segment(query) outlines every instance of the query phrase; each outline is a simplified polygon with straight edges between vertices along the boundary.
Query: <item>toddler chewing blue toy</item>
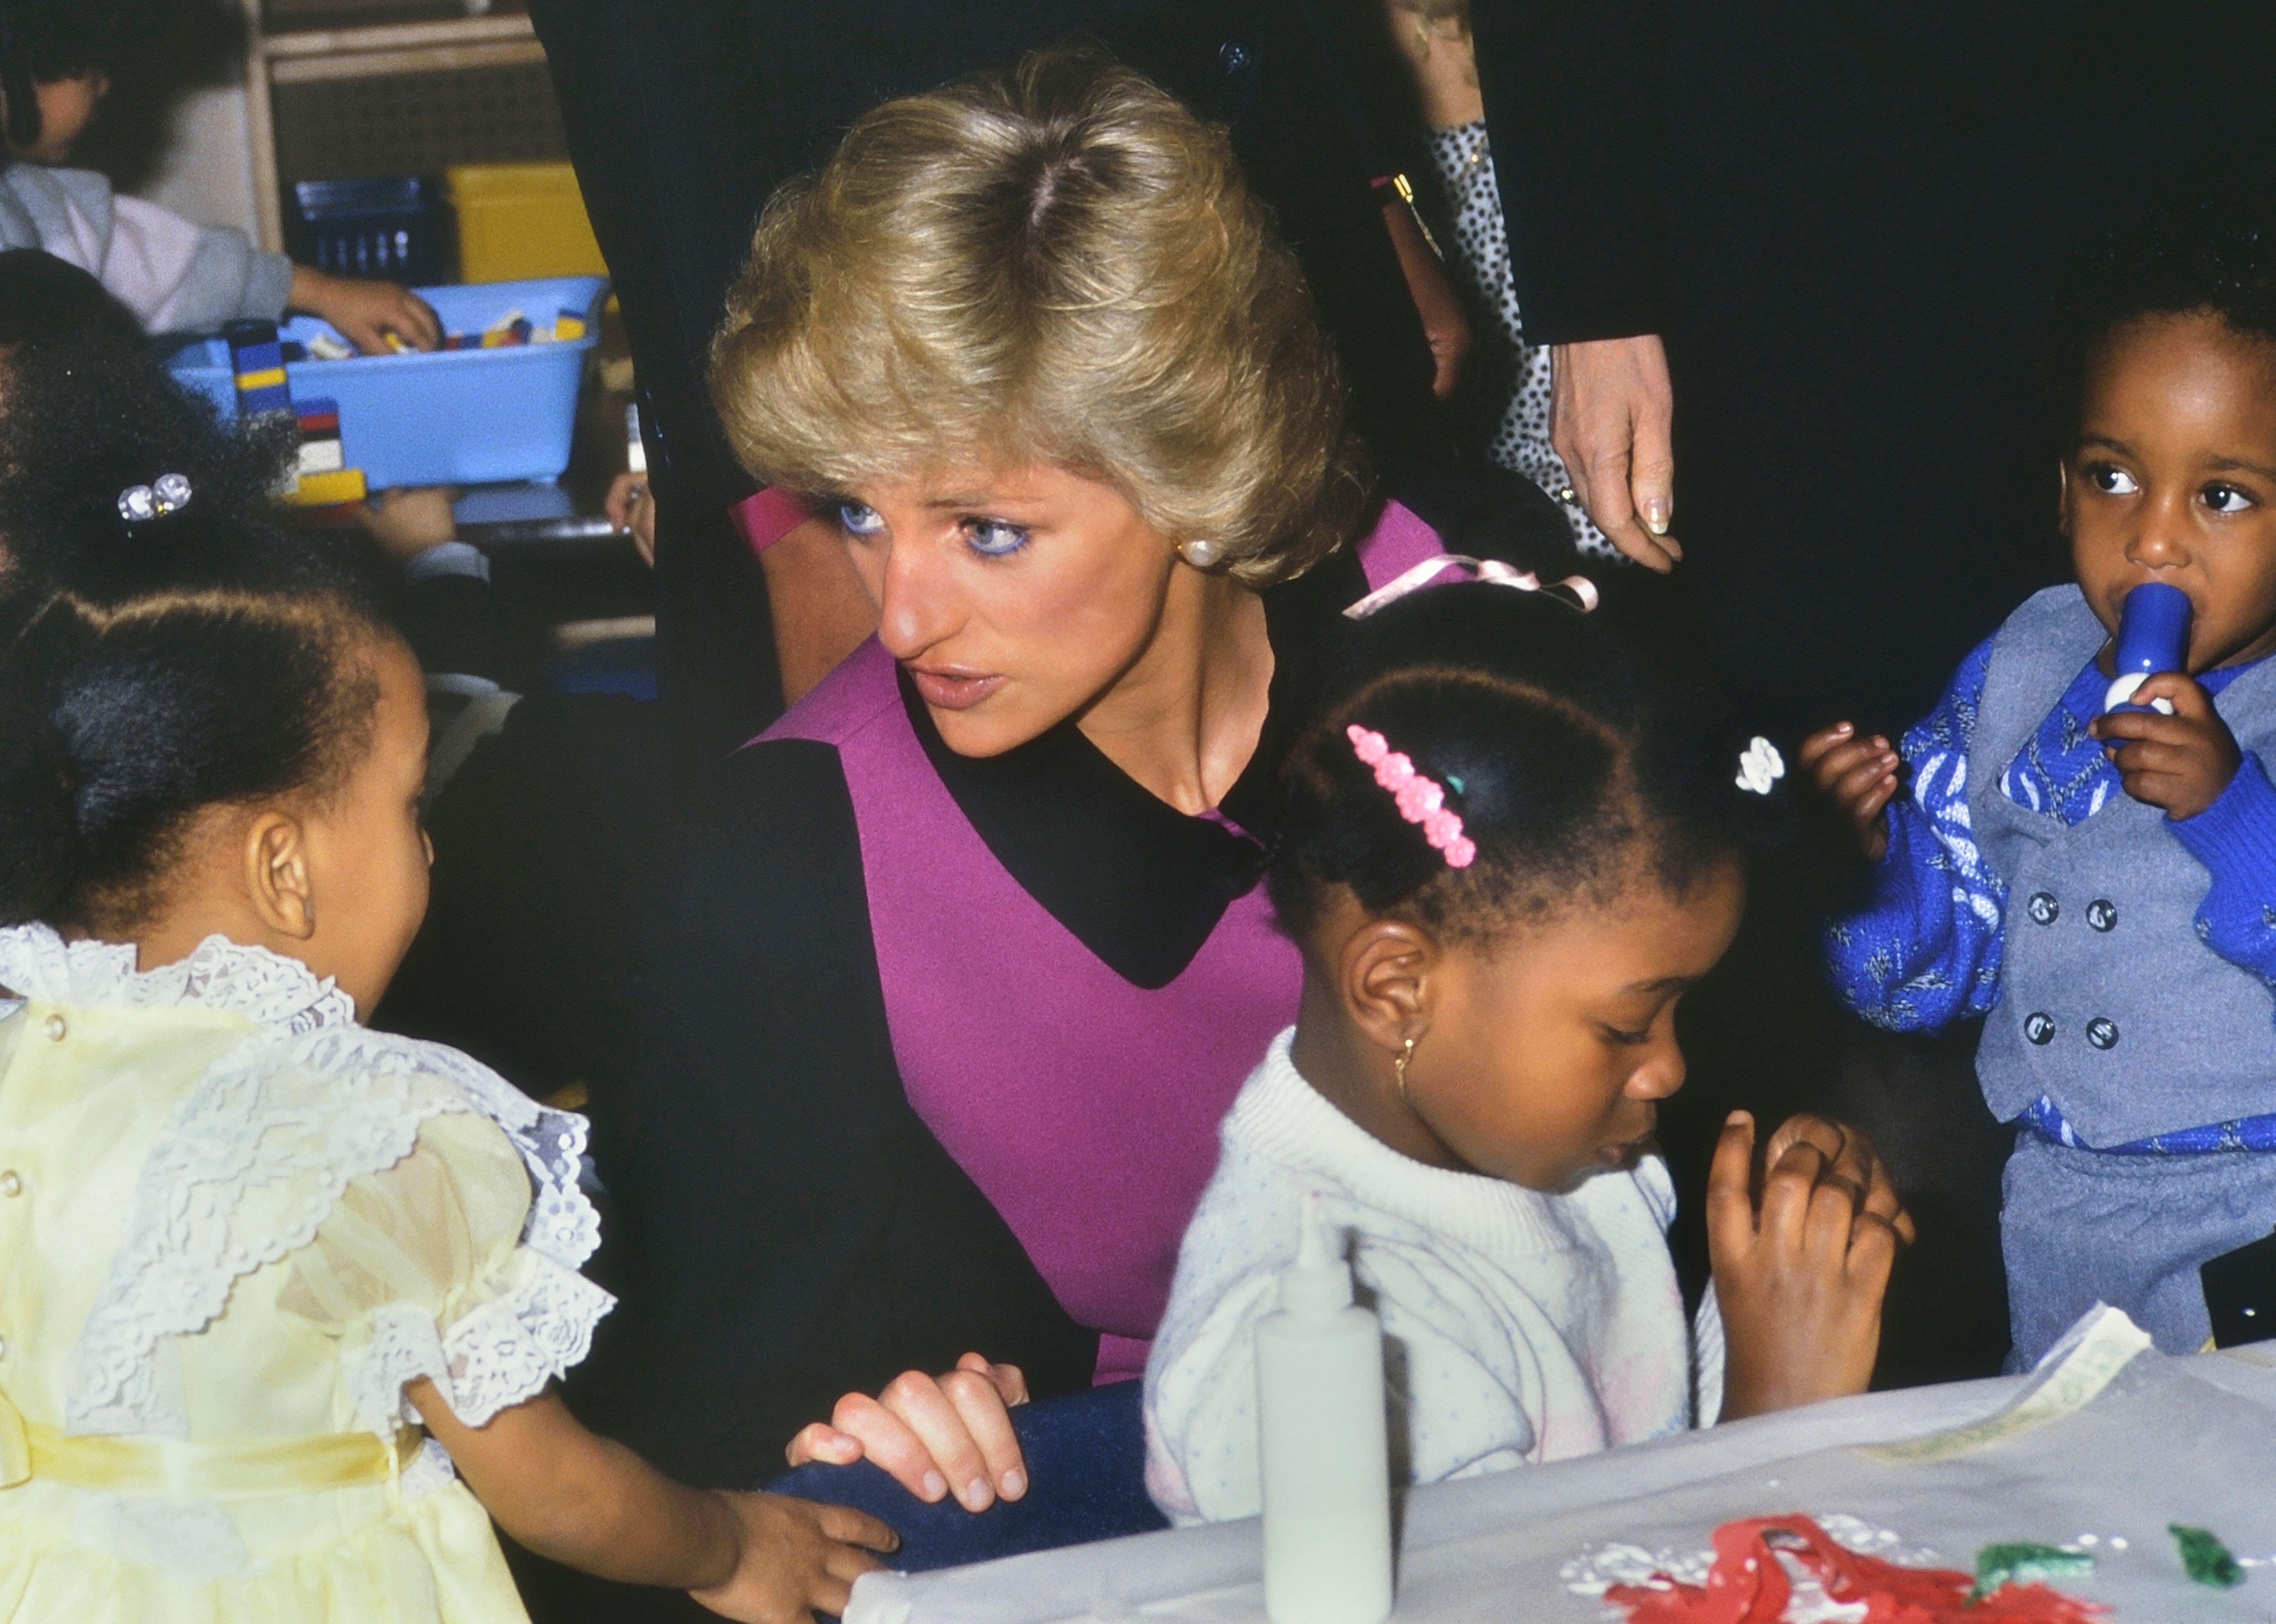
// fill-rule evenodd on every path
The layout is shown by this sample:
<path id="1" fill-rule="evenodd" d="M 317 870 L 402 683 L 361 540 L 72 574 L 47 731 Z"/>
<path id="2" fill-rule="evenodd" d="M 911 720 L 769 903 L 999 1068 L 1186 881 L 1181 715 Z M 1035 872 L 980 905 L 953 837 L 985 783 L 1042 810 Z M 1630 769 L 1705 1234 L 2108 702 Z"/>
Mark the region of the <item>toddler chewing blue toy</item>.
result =
<path id="1" fill-rule="evenodd" d="M 2189 598 L 2177 587 L 2149 581 L 2132 589 L 2124 601 L 2113 655 L 2114 677 L 2105 693 L 2103 711 L 2145 709 L 2130 703 L 2133 694 L 2152 675 L 2166 672 L 2185 672 L 2192 611 Z M 2148 708 L 2166 715 L 2174 714 L 2171 701 L 2158 698 Z"/>

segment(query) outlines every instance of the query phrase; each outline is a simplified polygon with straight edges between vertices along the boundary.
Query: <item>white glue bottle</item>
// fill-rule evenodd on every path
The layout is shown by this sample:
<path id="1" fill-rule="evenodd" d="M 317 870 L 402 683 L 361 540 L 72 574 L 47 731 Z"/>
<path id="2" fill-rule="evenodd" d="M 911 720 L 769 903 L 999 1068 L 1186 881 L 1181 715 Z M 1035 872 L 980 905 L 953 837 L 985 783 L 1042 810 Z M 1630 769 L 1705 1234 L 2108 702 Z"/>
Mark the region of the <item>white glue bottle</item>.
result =
<path id="1" fill-rule="evenodd" d="M 1279 1279 L 1280 1311 L 1260 1321 L 1256 1330 L 1263 1511 L 1263 1564 L 1266 1611 L 1275 1624 L 1384 1624 L 1392 1608 L 1392 1556 L 1382 1336 L 1377 1315 L 1354 1304 L 1350 1267 L 1324 1222 L 1316 1194 L 1304 1203 L 1299 1256 Z"/>

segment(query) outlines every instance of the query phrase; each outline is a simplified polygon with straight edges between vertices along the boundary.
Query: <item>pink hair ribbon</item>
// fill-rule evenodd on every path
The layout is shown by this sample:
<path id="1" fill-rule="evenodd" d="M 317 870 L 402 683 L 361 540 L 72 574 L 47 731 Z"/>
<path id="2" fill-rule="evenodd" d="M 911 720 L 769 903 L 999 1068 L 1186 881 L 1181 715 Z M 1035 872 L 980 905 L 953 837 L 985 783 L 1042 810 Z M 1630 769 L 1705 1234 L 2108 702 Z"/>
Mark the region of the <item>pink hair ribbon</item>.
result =
<path id="1" fill-rule="evenodd" d="M 1599 602 L 1599 590 L 1589 578 L 1575 573 L 1545 587 L 1537 575 L 1497 560 L 1483 560 L 1462 555 L 1445 554 L 1423 560 L 1343 611 L 1346 618 L 1362 619 L 1402 597 L 1437 582 L 1437 578 L 1450 567 L 1466 569 L 1475 581 L 1530 592 L 1559 588 L 1569 593 L 1584 613 L 1594 609 Z"/>
<path id="2" fill-rule="evenodd" d="M 1420 826 L 1430 846 L 1442 853 L 1449 868 L 1464 869 L 1476 861 L 1476 846 L 1463 834 L 1463 819 L 1445 808 L 1445 792 L 1438 783 L 1417 770 L 1408 755 L 1391 750 L 1383 734 L 1354 724 L 1345 730 L 1359 762 L 1372 768 L 1377 784 L 1392 793 L 1403 819 Z"/>

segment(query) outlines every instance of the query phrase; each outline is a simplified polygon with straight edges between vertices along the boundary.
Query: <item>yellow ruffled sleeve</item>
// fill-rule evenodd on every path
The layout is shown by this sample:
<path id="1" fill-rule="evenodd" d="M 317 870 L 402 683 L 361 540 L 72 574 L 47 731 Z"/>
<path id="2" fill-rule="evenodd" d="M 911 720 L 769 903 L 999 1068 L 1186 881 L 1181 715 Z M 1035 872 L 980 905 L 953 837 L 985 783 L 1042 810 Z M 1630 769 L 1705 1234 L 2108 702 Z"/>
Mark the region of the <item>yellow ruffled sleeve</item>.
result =
<path id="1" fill-rule="evenodd" d="M 520 1151 L 489 1117 L 457 1112 L 429 1119 L 411 1153 L 391 1167 L 350 1181 L 309 1245 L 295 1255 L 279 1306 L 339 1339 L 345 1384 L 360 1423 L 383 1438 L 417 1419 L 401 1396 L 405 1383 L 429 1377 L 459 1420 L 474 1426 L 537 1393 L 587 1355 L 595 1325 L 613 1302 L 605 1292 L 523 1242 L 533 1200 L 531 1176 Z"/>

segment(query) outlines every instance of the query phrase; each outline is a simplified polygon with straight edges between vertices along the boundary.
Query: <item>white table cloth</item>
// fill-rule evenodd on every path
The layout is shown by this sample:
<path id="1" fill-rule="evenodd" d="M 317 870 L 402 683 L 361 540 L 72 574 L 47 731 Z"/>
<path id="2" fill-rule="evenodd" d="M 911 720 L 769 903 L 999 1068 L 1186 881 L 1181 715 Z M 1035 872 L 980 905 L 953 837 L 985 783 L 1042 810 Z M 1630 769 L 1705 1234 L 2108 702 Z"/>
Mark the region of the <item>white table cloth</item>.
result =
<path id="1" fill-rule="evenodd" d="M 2056 1582 L 2064 1592 L 2112 1606 L 2116 1620 L 2276 1620 L 2276 1343 L 2176 1361 L 2151 1352 L 2121 1315 L 2075 1332 L 2079 1346 L 2031 1376 L 1867 1395 L 1561 1463 L 1415 1490 L 1404 1500 L 1398 1619 L 1410 1624 L 1590 1622 L 1622 1615 L 1574 1585 L 1620 1559 L 1619 1544 L 1674 1558 L 1706 1552 L 1715 1526 L 1735 1518 L 1799 1512 L 1879 1532 L 1883 1554 L 1970 1571 L 1981 1545 L 2013 1540 L 2078 1545 L 2098 1558 L 2093 1575 Z M 1115 1540 L 923 1575 L 869 1575 L 857 1583 L 846 1624 L 1135 1624 L 1135 1620 L 1262 1620 L 1258 1524 L 1253 1521 Z M 2247 1582 L 2227 1591 L 2188 1582 L 2166 1526 L 2174 1522 L 2209 1527 L 2246 1563 Z"/>

